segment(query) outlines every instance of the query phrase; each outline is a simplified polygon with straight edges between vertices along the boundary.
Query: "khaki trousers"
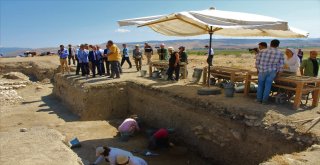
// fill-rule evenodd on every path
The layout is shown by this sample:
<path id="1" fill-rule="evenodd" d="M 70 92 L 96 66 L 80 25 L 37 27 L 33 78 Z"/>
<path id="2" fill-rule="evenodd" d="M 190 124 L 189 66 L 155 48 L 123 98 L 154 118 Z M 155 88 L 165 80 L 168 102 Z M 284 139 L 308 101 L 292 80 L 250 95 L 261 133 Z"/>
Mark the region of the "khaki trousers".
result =
<path id="1" fill-rule="evenodd" d="M 152 53 L 150 52 L 145 52 L 145 53 L 147 60 L 147 65 L 149 65 L 151 63 L 151 59 Z"/>
<path id="2" fill-rule="evenodd" d="M 69 68 L 67 63 L 67 59 L 66 58 L 64 59 L 60 58 L 60 62 L 62 74 L 64 74 L 64 73 L 66 69 L 69 73 Z"/>

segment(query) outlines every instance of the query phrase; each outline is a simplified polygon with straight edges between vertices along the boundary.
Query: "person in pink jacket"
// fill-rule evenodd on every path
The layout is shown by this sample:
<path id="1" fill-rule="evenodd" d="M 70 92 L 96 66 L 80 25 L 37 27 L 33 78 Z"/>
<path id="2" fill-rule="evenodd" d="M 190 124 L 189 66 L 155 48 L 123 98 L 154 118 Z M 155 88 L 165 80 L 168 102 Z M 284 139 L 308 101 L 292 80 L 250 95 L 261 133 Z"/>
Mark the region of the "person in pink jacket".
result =
<path id="1" fill-rule="evenodd" d="M 127 118 L 127 120 L 126 118 L 118 128 L 119 133 L 120 131 L 121 137 L 127 137 L 133 135 L 135 131 L 139 131 L 140 129 L 138 124 L 136 120 L 131 118 Z"/>

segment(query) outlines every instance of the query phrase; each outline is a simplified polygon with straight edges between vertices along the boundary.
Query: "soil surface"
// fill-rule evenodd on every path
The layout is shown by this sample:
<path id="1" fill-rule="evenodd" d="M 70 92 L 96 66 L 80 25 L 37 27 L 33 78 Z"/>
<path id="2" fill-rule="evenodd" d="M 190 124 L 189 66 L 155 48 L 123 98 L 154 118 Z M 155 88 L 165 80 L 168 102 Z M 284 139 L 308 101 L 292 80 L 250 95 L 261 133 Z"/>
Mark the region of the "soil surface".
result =
<path id="1" fill-rule="evenodd" d="M 21 128 L 26 128 L 33 135 L 38 136 L 37 131 L 42 129 L 48 131 L 47 135 L 51 135 L 51 129 L 56 130 L 65 136 L 66 142 L 76 136 L 82 143 L 82 147 L 72 150 L 82 159 L 82 163 L 86 164 L 95 160 L 95 147 L 101 145 L 107 145 L 125 149 L 131 151 L 142 151 L 146 149 L 146 138 L 144 134 L 140 134 L 134 137 L 128 142 L 120 142 L 118 137 L 116 128 L 122 119 L 116 119 L 109 121 L 81 121 L 78 116 L 72 114 L 66 106 L 58 99 L 52 95 L 52 90 L 53 86 L 48 81 L 21 83 L 24 86 L 13 88 L 14 84 L 6 83 L 15 81 L 22 82 L 22 80 L 11 80 L 0 78 L 3 88 L 0 88 L 0 130 L 1 136 L 5 139 L 9 139 L 17 134 L 17 138 L 26 140 L 16 144 L 22 145 L 40 140 L 36 138 L 31 138 L 20 136 L 23 132 L 19 132 Z M 194 56 L 190 56 L 189 72 L 188 79 L 182 80 L 178 82 L 170 82 L 141 77 L 134 67 L 131 69 L 127 69 L 128 65 L 124 63 L 122 78 L 115 80 L 109 80 L 104 77 L 100 77 L 93 79 L 86 79 L 79 76 L 69 75 L 64 75 L 73 77 L 73 81 L 82 84 L 83 88 L 90 85 L 96 85 L 98 86 L 107 82 L 116 82 L 127 81 L 136 82 L 157 89 L 172 93 L 188 99 L 199 99 L 207 101 L 209 103 L 213 100 L 222 104 L 220 106 L 229 106 L 236 107 L 244 113 L 249 114 L 248 121 L 252 119 L 251 115 L 258 118 L 263 126 L 272 131 L 280 131 L 290 137 L 290 132 L 287 127 L 293 128 L 296 133 L 303 134 L 311 126 L 312 122 L 302 124 L 295 121 L 306 119 L 319 117 L 320 107 L 310 108 L 303 107 L 296 111 L 290 109 L 290 105 L 280 105 L 276 104 L 262 105 L 254 102 L 254 94 L 244 98 L 242 94 L 237 94 L 232 98 L 226 98 L 222 95 L 214 96 L 199 96 L 196 91 L 202 86 L 190 83 L 192 73 L 195 67 L 205 66 L 205 57 Z M 137 153 L 136 155 L 144 158 L 150 165 L 173 164 L 177 165 L 181 164 L 207 164 L 204 160 L 190 152 L 184 153 L 180 153 L 174 150 L 159 150 L 160 156 L 148 157 L 144 157 Z M 55 69 L 58 67 L 58 59 L 55 55 L 48 57 L 44 57 L 0 59 L 0 66 L 9 65 L 14 66 L 17 62 L 22 65 L 26 65 L 31 61 L 37 64 L 40 68 Z M 215 57 L 215 64 L 222 66 L 230 66 L 248 69 L 252 69 L 254 65 L 254 60 L 253 55 L 248 54 L 240 56 L 221 56 Z M 304 151 L 310 153 L 302 164 L 313 164 L 313 162 L 320 162 L 320 150 L 316 149 Z M 316 124 L 306 135 L 310 135 L 315 138 L 309 144 L 319 143 L 320 135 L 320 124 Z M 283 159 L 290 159 L 298 158 L 285 155 L 281 156 L 277 155 L 269 162 L 276 162 L 280 164 Z M 12 164 L 10 156 L 1 152 L 0 164 Z M 18 150 L 14 145 L 8 146 L 1 142 L 1 151 L 5 150 L 13 153 Z M 48 163 L 45 158 L 41 161 L 41 157 L 37 157 L 38 153 L 29 152 L 35 162 L 39 161 L 39 164 Z M 48 157 L 59 153 L 54 148 L 50 154 L 43 154 Z M 54 135 L 61 142 L 60 135 Z M 8 72 L 4 68 L 0 68 L 2 72 Z M 46 143 L 38 143 L 39 148 Z M 147 66 L 145 64 L 142 69 L 147 70 Z M 290 164 L 300 164 L 287 161 Z M 14 141 L 8 141 L 10 144 Z M 66 152 L 60 154 L 69 152 L 66 148 Z"/>

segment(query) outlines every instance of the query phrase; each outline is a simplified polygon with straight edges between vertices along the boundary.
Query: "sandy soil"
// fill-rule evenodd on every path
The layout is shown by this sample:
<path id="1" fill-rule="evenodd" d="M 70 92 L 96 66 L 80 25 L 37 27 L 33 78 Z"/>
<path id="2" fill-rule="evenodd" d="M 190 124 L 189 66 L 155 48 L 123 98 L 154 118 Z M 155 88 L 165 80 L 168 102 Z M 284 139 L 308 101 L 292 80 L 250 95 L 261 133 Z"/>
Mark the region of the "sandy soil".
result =
<path id="1" fill-rule="evenodd" d="M 38 83 L 29 85 L 24 88 L 17 89 L 17 95 L 23 98 L 14 104 L 6 105 L 1 103 L 0 130 L 1 133 L 15 133 L 21 128 L 33 129 L 35 127 L 44 126 L 50 129 L 54 129 L 60 132 L 68 140 L 74 137 L 78 137 L 83 145 L 80 149 L 73 149 L 85 164 L 95 159 L 94 152 L 94 147 L 105 144 L 120 148 L 124 148 L 131 151 L 145 149 L 145 139 L 144 135 L 140 135 L 125 143 L 118 141 L 116 127 L 121 119 L 116 119 L 113 121 L 80 121 L 78 117 L 74 115 L 57 99 L 52 94 L 52 84 L 42 84 Z M 189 82 L 193 68 L 207 65 L 205 62 L 206 57 L 190 56 L 189 79 L 174 83 L 146 78 L 141 78 L 134 68 L 130 69 L 125 69 L 129 66 L 124 63 L 124 73 L 121 79 L 117 80 L 107 80 L 103 77 L 94 79 L 78 79 L 84 86 L 92 84 L 102 84 L 106 81 L 110 81 L 114 82 L 127 80 L 134 81 L 178 94 L 188 98 L 198 98 L 206 100 L 209 102 L 214 98 L 221 102 L 230 106 L 237 106 L 244 110 L 256 115 L 262 115 L 266 123 L 271 126 L 282 124 L 286 125 L 290 124 L 294 121 L 309 118 L 314 118 L 318 116 L 319 107 L 311 109 L 295 111 L 289 109 L 287 105 L 282 106 L 273 104 L 266 106 L 254 103 L 253 96 L 246 98 L 241 94 L 237 94 L 234 98 L 227 99 L 222 95 L 216 97 L 212 96 L 204 97 L 198 96 L 195 91 L 202 86 L 191 84 Z M 154 157 L 146 157 L 145 159 L 151 164 L 177 164 L 205 164 L 202 159 L 190 153 L 188 155 L 178 156 L 165 151 L 159 151 L 160 156 Z M 252 69 L 254 65 L 254 60 L 253 55 L 247 54 L 240 57 L 232 56 L 221 56 L 215 57 L 214 62 L 217 65 L 238 67 L 248 69 Z M 24 62 L 33 61 L 44 67 L 56 68 L 59 63 L 56 56 L 50 57 L 0 59 L 0 64 L 7 63 Z M 320 137 L 320 126 L 318 123 L 311 131 L 316 137 Z M 304 132 L 310 123 L 303 125 L 294 125 L 298 131 Z M 1 155 L 0 163 L 7 161 L 7 156 Z M 10 146 L 5 148 L 9 150 L 15 150 Z M 36 88 L 41 85 L 41 89 Z M 142 67 L 147 70 L 146 66 Z M 3 149 L 1 144 L 1 151 Z"/>

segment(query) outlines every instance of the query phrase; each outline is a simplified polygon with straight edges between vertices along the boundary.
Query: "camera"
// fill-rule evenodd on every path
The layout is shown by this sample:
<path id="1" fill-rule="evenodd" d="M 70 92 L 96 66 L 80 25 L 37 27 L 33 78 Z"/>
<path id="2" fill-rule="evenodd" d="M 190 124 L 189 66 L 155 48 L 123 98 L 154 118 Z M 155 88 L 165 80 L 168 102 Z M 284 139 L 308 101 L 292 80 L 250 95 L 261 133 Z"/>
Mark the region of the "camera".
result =
<path id="1" fill-rule="evenodd" d="M 250 48 L 247 50 L 251 53 L 259 53 L 259 49 L 257 48 Z"/>

